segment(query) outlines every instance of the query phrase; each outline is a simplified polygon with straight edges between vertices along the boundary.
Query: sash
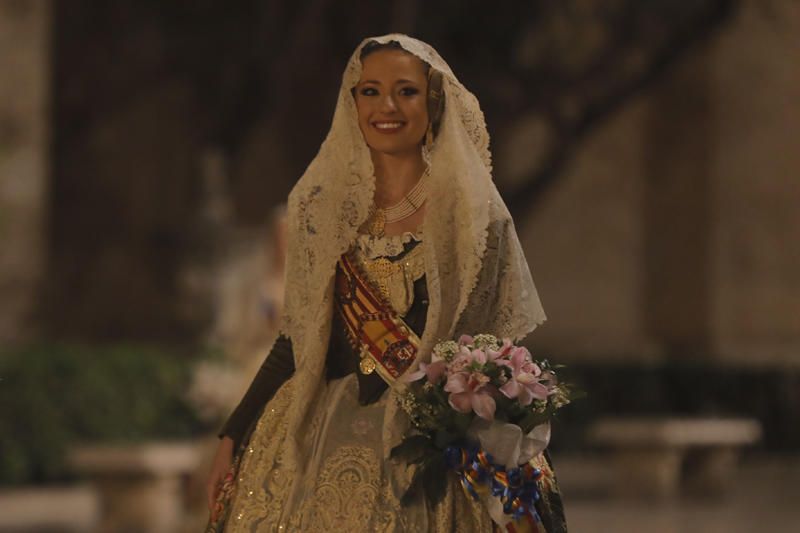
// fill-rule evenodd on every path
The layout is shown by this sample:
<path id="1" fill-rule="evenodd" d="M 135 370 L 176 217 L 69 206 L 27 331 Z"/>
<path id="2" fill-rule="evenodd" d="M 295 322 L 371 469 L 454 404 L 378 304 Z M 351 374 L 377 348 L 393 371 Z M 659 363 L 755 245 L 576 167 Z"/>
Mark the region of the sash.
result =
<path id="1" fill-rule="evenodd" d="M 336 306 L 343 320 L 349 341 L 360 358 L 359 369 L 364 374 L 378 373 L 385 382 L 390 385 L 411 366 L 416 357 L 420 342 L 419 338 L 397 314 L 374 287 L 349 256 L 344 253 L 337 264 L 335 288 L 336 294 Z"/>

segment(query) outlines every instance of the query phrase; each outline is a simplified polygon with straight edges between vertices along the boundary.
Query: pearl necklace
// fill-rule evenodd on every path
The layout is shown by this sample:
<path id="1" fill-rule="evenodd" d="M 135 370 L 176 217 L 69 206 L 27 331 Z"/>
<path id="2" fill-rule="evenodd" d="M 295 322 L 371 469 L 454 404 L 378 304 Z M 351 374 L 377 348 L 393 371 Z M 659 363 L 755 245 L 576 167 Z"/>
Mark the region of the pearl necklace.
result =
<path id="1" fill-rule="evenodd" d="M 374 236 L 383 236 L 386 224 L 397 222 L 406 219 L 415 213 L 426 200 L 428 191 L 429 166 L 422 175 L 415 186 L 397 203 L 391 206 L 385 208 L 381 208 L 374 205 L 368 229 L 370 234 Z"/>

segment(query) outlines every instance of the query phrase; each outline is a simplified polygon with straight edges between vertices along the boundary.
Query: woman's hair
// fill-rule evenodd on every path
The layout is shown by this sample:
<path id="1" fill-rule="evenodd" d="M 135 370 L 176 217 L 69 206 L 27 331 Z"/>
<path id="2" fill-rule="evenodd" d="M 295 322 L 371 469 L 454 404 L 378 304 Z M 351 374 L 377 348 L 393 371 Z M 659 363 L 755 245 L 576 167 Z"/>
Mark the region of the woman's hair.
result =
<path id="1" fill-rule="evenodd" d="M 362 62 L 366 57 L 379 50 L 399 50 L 408 53 L 398 41 L 392 40 L 383 43 L 373 40 L 371 40 L 364 44 L 360 52 L 360 56 L 359 57 Z M 430 66 L 427 62 L 423 61 L 427 73 Z"/>
<path id="2" fill-rule="evenodd" d="M 442 73 L 432 68 L 430 64 L 420 58 L 420 60 L 423 64 L 428 78 L 428 89 L 427 100 L 428 114 L 431 125 L 431 131 L 434 138 L 438 132 L 442 116 L 444 111 L 444 93 L 442 89 L 443 80 Z M 405 53 L 409 53 L 398 41 L 392 40 L 382 43 L 374 40 L 370 40 L 361 49 L 359 59 L 363 62 L 366 57 L 380 50 L 398 50 Z"/>

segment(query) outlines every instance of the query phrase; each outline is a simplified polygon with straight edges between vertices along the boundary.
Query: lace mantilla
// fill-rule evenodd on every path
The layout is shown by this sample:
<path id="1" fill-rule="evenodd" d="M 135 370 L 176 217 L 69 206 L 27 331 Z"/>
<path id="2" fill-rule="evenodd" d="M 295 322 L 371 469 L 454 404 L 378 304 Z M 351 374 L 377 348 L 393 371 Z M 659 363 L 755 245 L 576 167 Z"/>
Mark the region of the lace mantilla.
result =
<path id="1" fill-rule="evenodd" d="M 369 217 L 375 190 L 374 170 L 369 151 L 359 128 L 352 90 L 361 75 L 360 50 L 368 41 L 395 42 L 442 73 L 445 104 L 439 131 L 429 154 L 430 179 L 425 220 L 425 237 L 421 244 L 429 301 L 425 332 L 419 350 L 421 360 L 429 359 L 432 347 L 438 340 L 456 337 L 460 333 L 484 332 L 516 338 L 523 337 L 545 318 L 508 211 L 491 180 L 491 162 L 488 131 L 476 98 L 460 83 L 444 60 L 427 44 L 399 33 L 364 40 L 351 57 L 344 73 L 331 128 L 318 153 L 292 191 L 288 203 L 286 295 L 282 331 L 292 339 L 295 356 L 294 384 L 298 401 L 289 406 L 285 465 L 298 471 L 293 483 L 292 499 L 303 498 L 302 473 L 313 449 L 302 426 L 324 380 L 324 366 L 332 320 L 333 286 L 336 263 L 357 241 L 358 230 Z M 387 403 L 383 431 L 386 456 L 404 430 L 405 418 L 392 401 Z"/>
<path id="2" fill-rule="evenodd" d="M 405 246 L 413 241 L 420 242 L 423 240 L 423 236 L 422 229 L 418 229 L 413 232 L 405 232 L 401 234 L 393 236 L 381 236 L 379 237 L 362 233 L 357 236 L 356 247 L 363 256 L 369 259 L 376 259 L 382 257 L 394 257 L 402 254 L 405 250 Z"/>

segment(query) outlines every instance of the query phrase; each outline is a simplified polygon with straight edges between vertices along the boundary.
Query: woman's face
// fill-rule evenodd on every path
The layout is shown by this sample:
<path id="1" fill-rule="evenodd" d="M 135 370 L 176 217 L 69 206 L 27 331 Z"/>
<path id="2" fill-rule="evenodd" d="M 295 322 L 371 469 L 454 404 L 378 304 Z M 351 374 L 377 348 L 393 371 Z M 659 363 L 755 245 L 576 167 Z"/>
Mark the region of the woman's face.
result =
<path id="1" fill-rule="evenodd" d="M 362 75 L 354 91 L 359 125 L 366 142 L 372 150 L 393 155 L 400 155 L 419 150 L 428 125 L 427 98 L 427 75 L 424 63 L 415 56 L 400 50 L 385 49 L 373 52 L 362 61 Z"/>

